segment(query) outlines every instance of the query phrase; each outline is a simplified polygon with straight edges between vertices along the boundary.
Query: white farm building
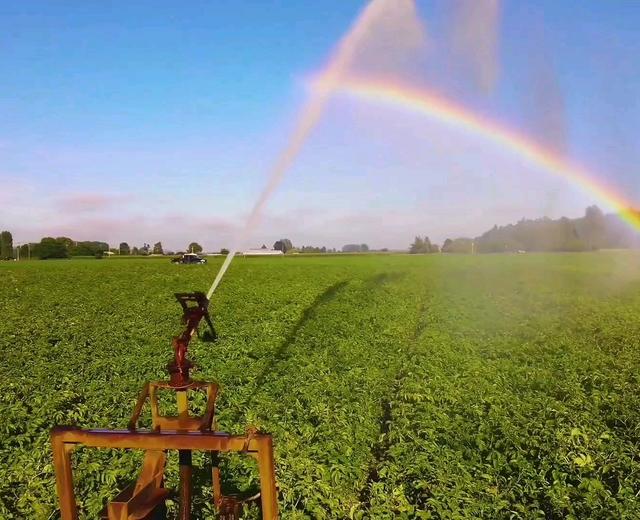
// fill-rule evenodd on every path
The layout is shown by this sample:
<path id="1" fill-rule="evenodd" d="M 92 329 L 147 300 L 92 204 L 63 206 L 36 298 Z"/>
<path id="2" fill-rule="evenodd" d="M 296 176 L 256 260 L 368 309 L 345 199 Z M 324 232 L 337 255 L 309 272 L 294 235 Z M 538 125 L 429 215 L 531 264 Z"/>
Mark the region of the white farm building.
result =
<path id="1" fill-rule="evenodd" d="M 257 248 L 253 249 L 249 249 L 242 252 L 242 255 L 247 256 L 280 256 L 284 254 L 282 251 L 278 250 L 266 249 Z"/>

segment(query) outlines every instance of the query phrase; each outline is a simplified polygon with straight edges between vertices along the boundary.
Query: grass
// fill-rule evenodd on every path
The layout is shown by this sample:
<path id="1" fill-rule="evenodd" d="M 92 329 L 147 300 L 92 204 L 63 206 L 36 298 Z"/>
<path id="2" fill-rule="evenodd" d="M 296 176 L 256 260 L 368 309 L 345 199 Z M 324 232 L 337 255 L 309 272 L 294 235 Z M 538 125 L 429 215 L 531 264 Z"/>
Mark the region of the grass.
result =
<path id="1" fill-rule="evenodd" d="M 283 518 L 638 518 L 640 514 L 640 415 L 638 411 L 640 355 L 640 255 L 628 251 L 581 254 L 480 256 L 319 256 L 287 258 L 238 258 L 211 303 L 220 339 L 215 344 L 195 342 L 191 351 L 201 379 L 217 380 L 222 386 L 218 416 L 221 430 L 241 433 L 249 423 L 274 433 Z M 124 428 L 143 381 L 165 378 L 164 366 L 170 355 L 170 337 L 180 330 L 178 306 L 172 299 L 172 292 L 207 289 L 222 259 L 211 260 L 207 266 L 175 266 L 165 262 L 118 259 L 0 263 L 0 377 L 4 385 L 0 405 L 0 518 L 56 518 L 56 496 L 47 431 L 55 424 Z M 79 501 L 84 517 L 93 519 L 108 497 L 136 474 L 140 455 L 107 450 L 80 450 L 74 457 Z M 255 469 L 240 456 L 223 460 L 227 489 L 251 494 L 258 484 Z M 213 518 L 207 503 L 199 503 L 199 518 Z M 175 480 L 175 463 L 169 466 L 169 484 Z M 208 492 L 202 473 L 197 479 L 202 492 Z"/>

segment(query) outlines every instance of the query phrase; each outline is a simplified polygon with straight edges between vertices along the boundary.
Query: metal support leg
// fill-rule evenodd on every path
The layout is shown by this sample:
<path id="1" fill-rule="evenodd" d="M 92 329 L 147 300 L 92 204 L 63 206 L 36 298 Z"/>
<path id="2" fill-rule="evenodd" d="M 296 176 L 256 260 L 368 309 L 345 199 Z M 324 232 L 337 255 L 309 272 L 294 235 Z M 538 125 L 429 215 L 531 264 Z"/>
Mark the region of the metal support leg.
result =
<path id="1" fill-rule="evenodd" d="M 179 450 L 180 482 L 180 512 L 179 516 L 180 520 L 190 520 L 191 506 L 192 482 L 192 454 L 191 450 Z M 178 414 L 180 418 L 188 418 L 188 401 L 187 390 L 176 392 Z"/>
<path id="2" fill-rule="evenodd" d="M 179 450 L 180 478 L 180 520 L 190 520 L 191 506 L 192 478 L 192 452 L 189 450 Z"/>
<path id="3" fill-rule="evenodd" d="M 214 501 L 214 506 L 218 507 L 222 496 L 221 483 L 220 471 L 219 466 L 219 457 L 218 452 L 211 452 L 212 476 L 213 502 Z"/>
<path id="4" fill-rule="evenodd" d="M 265 436 L 258 439 L 258 463 L 260 480 L 262 513 L 263 520 L 276 520 L 279 518 L 274 465 L 273 448 L 272 440 L 270 436 Z"/>
<path id="5" fill-rule="evenodd" d="M 71 454 L 74 446 L 65 443 L 58 437 L 54 431 L 52 434 L 53 457 L 56 476 L 56 484 L 60 507 L 61 520 L 77 520 L 78 515 L 74 492 L 71 461 Z"/>

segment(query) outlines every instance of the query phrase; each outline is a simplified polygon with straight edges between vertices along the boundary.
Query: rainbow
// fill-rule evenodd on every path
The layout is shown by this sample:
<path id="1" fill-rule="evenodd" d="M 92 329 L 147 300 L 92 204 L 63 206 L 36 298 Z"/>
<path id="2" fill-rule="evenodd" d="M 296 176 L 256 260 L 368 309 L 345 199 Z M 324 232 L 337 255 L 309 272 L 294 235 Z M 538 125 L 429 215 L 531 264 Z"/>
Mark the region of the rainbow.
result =
<path id="1" fill-rule="evenodd" d="M 418 113 L 449 126 L 479 135 L 512 152 L 552 174 L 568 180 L 609 208 L 615 210 L 620 219 L 640 233 L 640 211 L 633 211 L 634 203 L 623 196 L 611 186 L 607 185 L 594 175 L 575 165 L 571 164 L 554 153 L 544 149 L 529 139 L 494 122 L 481 117 L 432 93 L 397 83 L 354 79 L 342 79 L 333 86 L 337 93 L 343 93 L 363 100 L 390 105 Z"/>

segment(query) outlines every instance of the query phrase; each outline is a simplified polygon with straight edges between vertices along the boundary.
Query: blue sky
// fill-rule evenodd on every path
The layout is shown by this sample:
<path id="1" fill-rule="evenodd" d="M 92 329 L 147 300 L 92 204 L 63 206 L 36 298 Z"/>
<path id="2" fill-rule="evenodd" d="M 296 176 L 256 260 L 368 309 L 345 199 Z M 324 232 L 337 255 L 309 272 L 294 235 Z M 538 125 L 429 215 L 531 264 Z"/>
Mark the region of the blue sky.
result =
<path id="1" fill-rule="evenodd" d="M 12 230 L 16 241 L 36 240 L 45 235 L 135 243 L 160 241 L 175 250 L 196 239 L 212 250 L 229 244 L 263 186 L 267 169 L 286 142 L 297 112 L 309 94 L 308 79 L 324 66 L 333 48 L 365 5 L 361 1 L 325 0 L 316 2 L 234 1 L 209 2 L 0 2 L 0 227 Z M 249 245 L 268 243 L 287 235 L 295 243 L 333 246 L 364 241 L 375 247 L 405 247 L 418 232 L 440 241 L 448 236 L 477 234 L 489 227 L 524 217 L 574 215 L 596 200 L 472 136 L 460 136 L 414 115 L 336 98 L 268 208 Z M 640 71 L 640 1 L 504 1 L 499 28 L 498 79 L 492 92 L 480 91 L 464 72 L 464 57 L 448 49 L 448 36 L 456 22 L 449 1 L 416 1 L 432 50 L 397 72 L 401 80 L 411 79 L 544 142 L 551 135 L 563 142 L 562 151 L 639 201 Z M 539 117 L 549 103 L 561 109 L 559 128 L 545 128 Z M 533 85 L 542 76 L 542 90 Z"/>

